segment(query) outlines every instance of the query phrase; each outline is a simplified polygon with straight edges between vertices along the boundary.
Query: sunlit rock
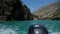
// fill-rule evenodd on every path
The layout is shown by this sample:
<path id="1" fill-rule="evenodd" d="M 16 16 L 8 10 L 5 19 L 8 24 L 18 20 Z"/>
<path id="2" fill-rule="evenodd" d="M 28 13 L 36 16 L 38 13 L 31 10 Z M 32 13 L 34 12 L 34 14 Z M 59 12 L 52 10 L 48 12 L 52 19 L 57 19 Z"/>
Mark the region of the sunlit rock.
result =
<path id="1" fill-rule="evenodd" d="M 32 14 L 34 14 L 34 15 L 38 16 L 39 19 L 54 19 L 52 20 L 58 19 L 56 20 L 60 19 L 60 1 L 56 1 L 58 2 L 54 2 L 47 5 L 40 8 Z"/>

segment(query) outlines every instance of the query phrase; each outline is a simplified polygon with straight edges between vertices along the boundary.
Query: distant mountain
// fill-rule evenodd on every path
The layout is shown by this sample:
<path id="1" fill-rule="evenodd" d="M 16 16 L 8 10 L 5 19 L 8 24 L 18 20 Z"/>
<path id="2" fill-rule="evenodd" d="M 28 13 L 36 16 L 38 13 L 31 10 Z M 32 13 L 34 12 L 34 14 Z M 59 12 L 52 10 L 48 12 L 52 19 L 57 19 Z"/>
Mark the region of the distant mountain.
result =
<path id="1" fill-rule="evenodd" d="M 32 14 L 34 14 L 34 15 L 38 16 L 38 19 L 51 19 L 60 18 L 60 1 L 56 2 L 54 2 L 47 5 L 40 8 Z"/>

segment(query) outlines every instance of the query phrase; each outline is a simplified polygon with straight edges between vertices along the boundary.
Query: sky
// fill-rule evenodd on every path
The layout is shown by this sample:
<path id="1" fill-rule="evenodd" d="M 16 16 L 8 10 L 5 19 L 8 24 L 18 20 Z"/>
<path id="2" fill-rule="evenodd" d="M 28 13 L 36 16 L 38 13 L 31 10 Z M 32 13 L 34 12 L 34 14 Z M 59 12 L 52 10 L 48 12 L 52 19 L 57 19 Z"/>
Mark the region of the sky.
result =
<path id="1" fill-rule="evenodd" d="M 39 8 L 48 4 L 54 2 L 58 1 L 56 0 L 22 0 L 22 2 L 26 5 L 28 5 L 26 6 L 30 9 L 31 13 L 35 11 Z"/>

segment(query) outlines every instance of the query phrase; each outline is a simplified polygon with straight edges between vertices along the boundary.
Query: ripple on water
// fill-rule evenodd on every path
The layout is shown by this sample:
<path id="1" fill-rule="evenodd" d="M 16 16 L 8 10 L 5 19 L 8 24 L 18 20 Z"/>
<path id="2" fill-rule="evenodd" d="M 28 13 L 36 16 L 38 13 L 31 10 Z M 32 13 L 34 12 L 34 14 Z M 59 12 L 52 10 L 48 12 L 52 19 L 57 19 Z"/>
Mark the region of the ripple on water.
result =
<path id="1" fill-rule="evenodd" d="M 0 23 L 0 34 L 27 34 L 28 32 L 28 27 L 33 24 L 40 24 L 45 25 L 47 29 L 49 32 L 49 34 L 60 34 L 60 22 L 58 22 L 58 23 L 54 21 L 55 22 L 49 22 L 49 23 L 46 21 L 47 22 L 43 21 L 45 22 L 41 21 L 31 21 L 33 22 L 29 21 L 31 22 L 22 22 L 18 23 L 20 22 L 16 23 L 6 23 L 8 24 L 4 23 Z"/>
<path id="2" fill-rule="evenodd" d="M 1 30 L 0 28 L 0 34 L 17 34 L 17 32 L 16 31 L 11 29 L 12 28 L 5 28 L 7 29 L 2 28 Z"/>
<path id="3" fill-rule="evenodd" d="M 53 33 L 49 33 L 52 34 L 60 34 L 60 32 L 51 32 Z"/>
<path id="4" fill-rule="evenodd" d="M 17 32 L 11 28 L 5 28 L 8 26 L 0 24 L 1 26 L 0 30 L 0 34 L 17 34 Z"/>

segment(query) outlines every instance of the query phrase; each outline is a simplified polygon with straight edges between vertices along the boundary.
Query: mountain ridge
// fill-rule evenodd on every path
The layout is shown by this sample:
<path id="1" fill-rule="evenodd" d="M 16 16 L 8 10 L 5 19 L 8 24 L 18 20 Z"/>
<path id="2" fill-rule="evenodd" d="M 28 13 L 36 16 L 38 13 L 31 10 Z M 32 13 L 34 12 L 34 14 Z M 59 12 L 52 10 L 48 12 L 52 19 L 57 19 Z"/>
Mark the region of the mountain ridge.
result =
<path id="1" fill-rule="evenodd" d="M 38 9 L 37 11 L 35 11 L 33 14 L 38 16 L 39 19 L 51 19 L 51 18 L 53 19 L 52 16 L 54 16 L 54 14 L 56 13 L 57 10 L 59 12 L 60 11 L 60 1 L 55 2 L 48 4 Z M 58 10 L 59 10 L 59 11 Z M 55 17 L 54 18 L 55 18 Z"/>

